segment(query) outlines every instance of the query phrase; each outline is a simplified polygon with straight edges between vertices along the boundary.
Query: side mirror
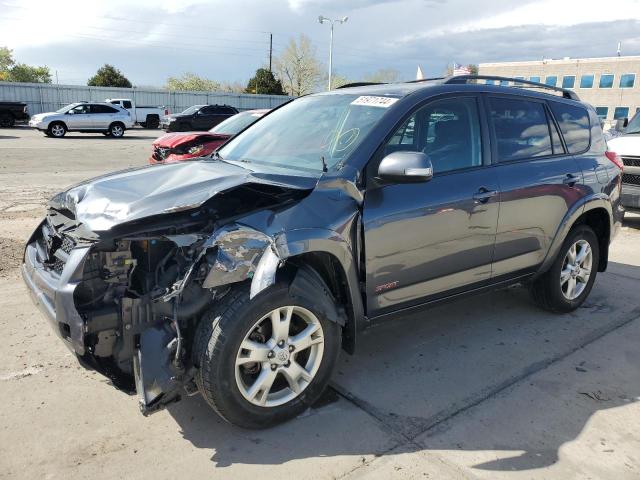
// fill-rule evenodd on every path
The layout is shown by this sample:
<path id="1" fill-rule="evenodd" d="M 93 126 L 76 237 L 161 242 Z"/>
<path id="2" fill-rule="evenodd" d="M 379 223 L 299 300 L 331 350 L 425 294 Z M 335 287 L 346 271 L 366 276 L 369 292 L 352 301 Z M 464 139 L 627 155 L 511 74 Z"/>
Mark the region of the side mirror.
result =
<path id="1" fill-rule="evenodd" d="M 433 166 L 428 156 L 422 152 L 396 151 L 383 158 L 378 168 L 378 176 L 382 179 L 400 183 L 419 182 L 429 181 L 433 176 Z"/>

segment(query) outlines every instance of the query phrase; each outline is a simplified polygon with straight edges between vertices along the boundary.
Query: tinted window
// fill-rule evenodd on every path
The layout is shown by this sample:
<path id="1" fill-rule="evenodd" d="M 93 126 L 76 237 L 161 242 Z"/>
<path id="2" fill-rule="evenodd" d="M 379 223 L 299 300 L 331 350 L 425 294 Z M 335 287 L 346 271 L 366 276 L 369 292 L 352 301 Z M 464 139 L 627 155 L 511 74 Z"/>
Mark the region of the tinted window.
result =
<path id="1" fill-rule="evenodd" d="M 596 112 L 599 118 L 605 120 L 608 114 L 608 107 L 596 107 Z"/>
<path id="2" fill-rule="evenodd" d="M 614 111 L 614 120 L 628 118 L 629 114 L 629 108 L 627 107 L 616 107 Z"/>
<path id="3" fill-rule="evenodd" d="M 573 75 L 568 75 L 563 77 L 562 84 L 562 88 L 574 88 L 575 84 L 575 76 Z"/>
<path id="4" fill-rule="evenodd" d="M 498 158 L 501 162 L 533 157 L 551 155 L 552 151 L 550 134 L 544 107 L 542 103 L 524 100 L 497 98 L 490 98 L 491 117 L 497 141 Z"/>
<path id="5" fill-rule="evenodd" d="M 591 88 L 593 87 L 594 79 L 594 75 L 592 74 L 588 74 L 586 75 L 582 75 L 581 79 L 580 80 L 580 88 Z"/>
<path id="6" fill-rule="evenodd" d="M 428 155 L 432 162 L 435 174 L 482 165 L 481 140 L 478 109 L 475 98 L 453 98 L 439 101 L 422 108 L 409 118 L 394 134 L 384 150 L 386 154 L 399 150 L 408 151 L 422 151 Z"/>
<path id="7" fill-rule="evenodd" d="M 633 88 L 635 81 L 635 74 L 624 74 L 622 75 L 621 75 L 619 84 L 620 88 Z"/>
<path id="8" fill-rule="evenodd" d="M 123 103 L 122 104 L 125 109 L 131 109 L 132 107 L 132 102 L 130 101 L 123 101 Z"/>
<path id="9" fill-rule="evenodd" d="M 555 124 L 549 117 L 548 121 L 550 128 L 551 132 L 553 155 L 560 154 L 565 154 L 564 148 L 561 141 L 559 133 Z"/>
<path id="10" fill-rule="evenodd" d="M 547 76 L 545 80 L 545 84 L 551 86 L 556 86 L 557 84 L 557 76 L 553 75 L 555 76 Z"/>
<path id="11" fill-rule="evenodd" d="M 201 108 L 198 113 L 204 115 L 210 115 L 218 113 L 217 108 L 217 107 L 210 106 L 206 106 L 206 107 Z"/>
<path id="12" fill-rule="evenodd" d="M 75 114 L 85 114 L 90 113 L 90 106 L 86 104 L 82 104 L 75 107 L 71 110 L 69 111 Z"/>
<path id="13" fill-rule="evenodd" d="M 550 102 L 551 109 L 559 125 L 566 144 L 567 148 L 570 153 L 577 153 L 582 152 L 588 149 L 590 141 L 590 127 L 589 118 L 587 110 L 581 107 L 555 102 Z"/>
<path id="14" fill-rule="evenodd" d="M 540 77 L 538 76 L 531 76 L 530 79 L 530 81 L 540 83 Z"/>
<path id="15" fill-rule="evenodd" d="M 602 74 L 600 77 L 599 88 L 612 88 L 614 81 L 614 75 L 612 74 Z"/>
<path id="16" fill-rule="evenodd" d="M 223 113 L 226 114 L 233 114 L 231 115 L 238 113 L 234 108 L 230 107 L 222 107 Z"/>
<path id="17" fill-rule="evenodd" d="M 120 111 L 116 109 L 105 105 L 92 105 L 91 108 L 91 113 L 116 113 Z"/>

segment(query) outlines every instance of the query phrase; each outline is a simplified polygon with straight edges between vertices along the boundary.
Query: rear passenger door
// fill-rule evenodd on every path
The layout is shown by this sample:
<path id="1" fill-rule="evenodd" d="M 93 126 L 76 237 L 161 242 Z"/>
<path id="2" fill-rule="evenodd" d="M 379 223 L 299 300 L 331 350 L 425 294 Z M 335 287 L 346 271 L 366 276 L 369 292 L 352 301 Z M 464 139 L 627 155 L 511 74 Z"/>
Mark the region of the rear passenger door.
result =
<path id="1" fill-rule="evenodd" d="M 542 263 L 560 224 L 570 208 L 581 196 L 582 173 L 576 160 L 567 152 L 559 134 L 557 126 L 544 100 L 519 96 L 492 96 L 485 97 L 493 141 L 492 152 L 495 169 L 500 186 L 500 209 L 493 264 L 493 278 L 520 273 L 527 273 Z"/>
<path id="2" fill-rule="evenodd" d="M 117 109 L 104 105 L 94 104 L 96 105 L 91 105 L 91 110 L 92 124 L 93 128 L 98 129 L 107 129 L 114 119 L 119 111 Z"/>

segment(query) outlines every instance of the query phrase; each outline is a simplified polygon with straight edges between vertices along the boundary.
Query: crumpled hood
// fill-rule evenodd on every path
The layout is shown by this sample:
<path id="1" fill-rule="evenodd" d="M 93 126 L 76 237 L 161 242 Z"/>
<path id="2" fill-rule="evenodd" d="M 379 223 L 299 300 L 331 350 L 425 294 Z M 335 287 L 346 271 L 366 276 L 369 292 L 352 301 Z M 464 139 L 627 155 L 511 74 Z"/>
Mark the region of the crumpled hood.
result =
<path id="1" fill-rule="evenodd" d="M 620 155 L 640 156 L 640 134 L 631 134 L 627 135 L 623 134 L 624 135 L 617 136 L 607 141 L 609 149 Z"/>
<path id="2" fill-rule="evenodd" d="M 153 146 L 172 148 L 199 139 L 206 142 L 215 141 L 224 141 L 228 139 L 228 135 L 215 134 L 208 132 L 177 132 L 173 133 L 169 133 L 160 137 L 153 142 Z"/>
<path id="3" fill-rule="evenodd" d="M 54 196 L 49 203 L 49 207 L 55 210 L 68 210 L 75 217 L 75 221 L 94 232 L 106 231 L 117 225 L 156 215 L 195 209 L 217 194 L 245 184 L 264 184 L 300 190 L 314 189 L 318 179 L 310 177 L 294 176 L 255 172 L 233 165 L 218 161 L 178 162 L 161 166 L 153 166 L 113 173 L 84 182 Z"/>

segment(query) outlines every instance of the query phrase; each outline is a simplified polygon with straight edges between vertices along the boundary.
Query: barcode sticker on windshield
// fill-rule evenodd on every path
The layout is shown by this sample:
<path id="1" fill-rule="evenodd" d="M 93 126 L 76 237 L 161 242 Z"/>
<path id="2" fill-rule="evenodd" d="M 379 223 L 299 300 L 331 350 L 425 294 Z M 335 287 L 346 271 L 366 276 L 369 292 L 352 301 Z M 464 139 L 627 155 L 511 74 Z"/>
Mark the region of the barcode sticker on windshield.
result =
<path id="1" fill-rule="evenodd" d="M 394 103 L 398 101 L 398 98 L 378 96 L 360 96 L 350 104 L 355 105 L 378 107 L 387 108 L 394 104 Z"/>

